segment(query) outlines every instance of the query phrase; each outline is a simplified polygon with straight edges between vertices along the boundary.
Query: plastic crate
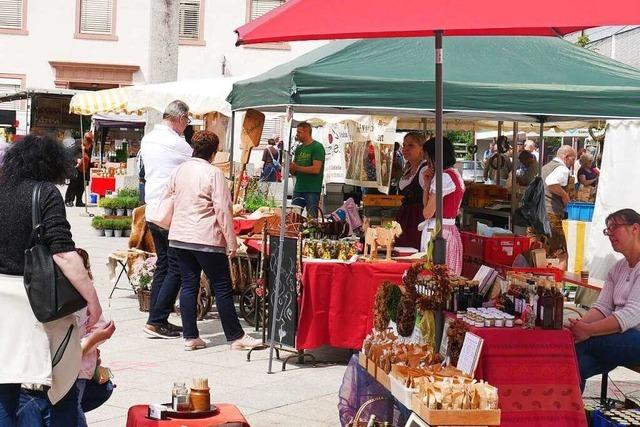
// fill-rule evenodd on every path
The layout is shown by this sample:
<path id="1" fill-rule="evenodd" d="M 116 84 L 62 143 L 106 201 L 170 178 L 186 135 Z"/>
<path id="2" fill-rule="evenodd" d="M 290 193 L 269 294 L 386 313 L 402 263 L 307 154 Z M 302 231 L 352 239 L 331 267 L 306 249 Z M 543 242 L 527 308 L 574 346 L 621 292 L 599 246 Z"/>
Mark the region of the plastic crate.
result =
<path id="1" fill-rule="evenodd" d="M 529 237 L 523 236 L 505 236 L 503 237 L 484 237 L 484 253 L 483 260 L 487 263 L 506 265 L 511 265 L 517 255 L 528 250 L 530 245 L 530 241 Z"/>
<path id="2" fill-rule="evenodd" d="M 592 219 L 594 208 L 594 203 L 586 202 L 581 202 L 573 201 L 568 204 L 567 209 L 568 215 L 568 219 L 571 220 L 590 222 L 592 221 Z"/>
<path id="3" fill-rule="evenodd" d="M 473 258 L 463 257 L 463 265 L 461 275 L 468 279 L 472 279 L 483 264 L 482 261 Z"/>
<path id="4" fill-rule="evenodd" d="M 478 260 L 482 260 L 484 256 L 484 241 L 485 237 L 479 235 L 474 233 L 461 231 L 460 233 L 463 246 L 463 256 L 476 259 Z"/>

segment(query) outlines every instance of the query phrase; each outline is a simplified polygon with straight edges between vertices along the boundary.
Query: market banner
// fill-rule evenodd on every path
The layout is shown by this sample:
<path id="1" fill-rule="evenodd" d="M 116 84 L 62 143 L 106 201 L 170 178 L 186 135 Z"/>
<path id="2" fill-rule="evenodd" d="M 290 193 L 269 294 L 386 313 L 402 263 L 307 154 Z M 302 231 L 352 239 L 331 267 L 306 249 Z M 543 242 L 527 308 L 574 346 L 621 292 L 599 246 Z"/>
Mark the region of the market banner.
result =
<path id="1" fill-rule="evenodd" d="M 314 129 L 314 138 L 322 142 L 325 147 L 325 166 L 324 173 L 325 183 L 342 183 L 369 188 L 375 188 L 384 193 L 388 192 L 390 182 L 397 121 L 397 117 L 373 116 L 362 116 L 354 120 L 345 120 L 338 123 L 328 123 L 321 127 Z"/>

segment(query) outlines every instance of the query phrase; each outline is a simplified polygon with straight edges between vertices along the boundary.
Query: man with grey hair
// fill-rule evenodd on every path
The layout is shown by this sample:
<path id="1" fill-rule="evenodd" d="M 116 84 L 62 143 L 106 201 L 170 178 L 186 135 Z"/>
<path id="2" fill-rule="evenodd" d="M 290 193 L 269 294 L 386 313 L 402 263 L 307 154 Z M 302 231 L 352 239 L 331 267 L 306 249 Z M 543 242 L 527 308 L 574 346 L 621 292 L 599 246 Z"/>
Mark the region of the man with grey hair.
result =
<path id="1" fill-rule="evenodd" d="M 566 242 L 562 226 L 562 221 L 564 218 L 565 209 L 571 199 L 567 191 L 569 183 L 570 173 L 569 169 L 573 164 L 576 158 L 576 152 L 570 145 L 562 145 L 557 151 L 556 155 L 552 161 L 542 167 L 541 176 L 544 181 L 546 209 L 551 227 L 552 235 L 548 245 L 547 252 L 550 257 L 556 257 L 561 254 L 566 253 Z"/>
<path id="2" fill-rule="evenodd" d="M 173 170 L 182 163 L 192 157 L 192 149 L 182 135 L 189 122 L 189 108 L 183 101 L 174 100 L 165 109 L 162 122 L 155 125 L 154 129 L 142 138 L 140 154 L 145 170 L 145 188 L 146 218 L 154 218 L 166 186 Z M 181 276 L 175 251 L 169 247 L 168 231 L 148 221 L 147 225 L 153 238 L 157 258 L 155 271 L 151 286 L 151 292 L 149 317 L 144 329 L 147 334 L 162 338 L 180 338 L 181 328 L 169 323 L 168 319 L 181 286 Z"/>

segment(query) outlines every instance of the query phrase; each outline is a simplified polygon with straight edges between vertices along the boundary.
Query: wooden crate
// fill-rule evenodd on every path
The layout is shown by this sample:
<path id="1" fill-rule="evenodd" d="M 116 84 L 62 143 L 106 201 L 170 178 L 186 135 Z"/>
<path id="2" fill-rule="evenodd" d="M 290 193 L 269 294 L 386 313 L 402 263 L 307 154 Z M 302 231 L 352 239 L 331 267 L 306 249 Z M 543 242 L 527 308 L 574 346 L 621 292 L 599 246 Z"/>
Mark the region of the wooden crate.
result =
<path id="1" fill-rule="evenodd" d="M 421 399 L 417 394 L 412 396 L 412 410 L 430 426 L 493 426 L 500 425 L 501 410 L 494 410 L 432 410 L 423 404 Z"/>
<path id="2" fill-rule="evenodd" d="M 376 379 L 376 380 L 388 390 L 390 391 L 391 389 L 390 381 L 389 376 L 385 371 L 378 367 L 377 366 Z"/>
<path id="3" fill-rule="evenodd" d="M 358 358 L 359 359 L 359 363 L 365 370 L 367 369 L 368 359 L 367 359 L 365 354 L 361 351 Z"/>
<path id="4" fill-rule="evenodd" d="M 377 370 L 377 368 L 373 360 L 368 360 L 367 363 L 367 369 L 368 373 L 373 377 L 376 378 Z"/>
<path id="5" fill-rule="evenodd" d="M 376 206 L 397 207 L 402 205 L 403 196 L 399 195 L 372 195 L 368 194 L 363 196 L 363 206 Z"/>

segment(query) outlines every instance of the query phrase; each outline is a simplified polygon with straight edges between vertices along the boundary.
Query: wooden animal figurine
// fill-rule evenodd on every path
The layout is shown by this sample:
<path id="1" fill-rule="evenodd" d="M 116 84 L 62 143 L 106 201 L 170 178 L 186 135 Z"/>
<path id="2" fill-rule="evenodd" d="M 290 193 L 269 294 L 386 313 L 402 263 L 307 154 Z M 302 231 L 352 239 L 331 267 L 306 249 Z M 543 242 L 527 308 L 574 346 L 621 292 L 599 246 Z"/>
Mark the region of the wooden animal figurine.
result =
<path id="1" fill-rule="evenodd" d="M 384 226 L 374 227 L 370 227 L 367 220 L 365 223 L 365 233 L 364 256 L 369 256 L 372 260 L 377 258 L 377 251 L 379 246 L 386 247 L 386 261 L 391 261 L 391 252 L 395 238 L 402 234 L 402 229 L 399 223 L 393 221 L 390 228 Z"/>

